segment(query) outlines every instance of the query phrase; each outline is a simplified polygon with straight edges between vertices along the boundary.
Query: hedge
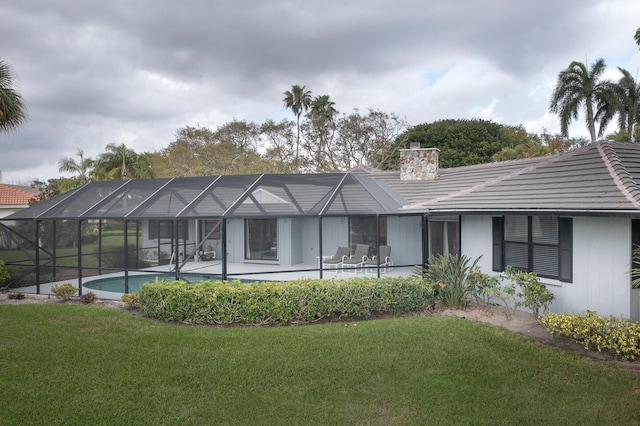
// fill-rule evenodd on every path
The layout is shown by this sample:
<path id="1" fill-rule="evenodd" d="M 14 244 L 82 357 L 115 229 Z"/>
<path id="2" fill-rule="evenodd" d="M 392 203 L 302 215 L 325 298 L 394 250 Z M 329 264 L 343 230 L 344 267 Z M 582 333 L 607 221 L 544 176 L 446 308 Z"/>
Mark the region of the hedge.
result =
<path id="1" fill-rule="evenodd" d="M 604 350 L 614 352 L 618 357 L 628 360 L 634 360 L 640 356 L 640 323 L 622 318 L 598 316 L 595 311 L 586 311 L 584 315 L 574 314 L 563 314 L 549 313 L 541 317 L 541 322 L 551 334 L 565 336 L 583 345 L 584 349 L 594 349 L 600 352 Z"/>
<path id="2" fill-rule="evenodd" d="M 431 302 L 433 295 L 423 281 L 415 278 L 355 278 L 348 280 L 321 280 L 305 279 L 293 281 L 249 283 L 214 281 L 206 281 L 196 284 L 189 284 L 183 281 L 162 283 L 144 284 L 139 293 L 140 308 L 144 315 L 167 321 L 176 321 L 199 324 L 281 325 L 316 322 L 324 318 L 367 317 L 384 314 L 400 314 L 424 310 Z"/>

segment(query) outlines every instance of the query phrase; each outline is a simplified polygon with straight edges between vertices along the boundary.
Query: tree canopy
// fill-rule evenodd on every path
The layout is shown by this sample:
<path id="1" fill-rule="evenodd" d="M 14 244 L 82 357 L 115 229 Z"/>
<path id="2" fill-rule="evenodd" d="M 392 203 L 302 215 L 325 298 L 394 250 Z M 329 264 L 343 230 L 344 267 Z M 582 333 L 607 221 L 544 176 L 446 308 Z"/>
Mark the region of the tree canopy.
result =
<path id="1" fill-rule="evenodd" d="M 19 92 L 13 88 L 13 80 L 14 74 L 10 66 L 4 61 L 0 59 L 0 131 L 5 131 L 14 130 L 21 126 L 27 120 L 26 107 L 23 99 Z"/>
<path id="2" fill-rule="evenodd" d="M 423 148 L 436 148 L 440 150 L 440 167 L 447 168 L 492 162 L 496 154 L 506 147 L 512 147 L 535 140 L 535 136 L 527 133 L 522 126 L 507 126 L 489 121 L 478 119 L 448 119 L 429 123 L 421 124 L 411 128 L 397 137 L 395 143 L 387 152 L 387 158 L 380 167 L 387 169 L 399 169 L 399 149 L 408 148 L 416 142 Z"/>

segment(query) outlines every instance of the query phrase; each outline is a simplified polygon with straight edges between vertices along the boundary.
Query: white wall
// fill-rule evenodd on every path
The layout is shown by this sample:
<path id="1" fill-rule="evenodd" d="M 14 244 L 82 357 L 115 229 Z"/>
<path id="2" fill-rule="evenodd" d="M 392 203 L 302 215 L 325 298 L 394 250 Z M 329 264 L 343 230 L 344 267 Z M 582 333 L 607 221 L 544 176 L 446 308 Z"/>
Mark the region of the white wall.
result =
<path id="1" fill-rule="evenodd" d="M 592 310 L 603 316 L 630 317 L 637 317 L 637 312 L 631 312 L 631 296 L 629 272 L 631 261 L 631 232 L 629 219 L 613 218 L 573 217 L 573 283 L 567 283 L 545 278 L 540 278 L 554 294 L 555 299 L 551 307 L 552 312 L 569 313 L 582 313 L 586 310 Z M 462 239 L 462 253 L 473 259 L 482 256 L 479 265 L 484 273 L 494 274 L 492 270 L 492 216 L 463 216 L 461 225 Z"/>
<path id="2" fill-rule="evenodd" d="M 406 216 L 402 217 L 387 217 L 387 227 L 388 245 L 391 245 L 391 257 L 395 265 L 422 265 L 422 220 L 421 216 Z"/>

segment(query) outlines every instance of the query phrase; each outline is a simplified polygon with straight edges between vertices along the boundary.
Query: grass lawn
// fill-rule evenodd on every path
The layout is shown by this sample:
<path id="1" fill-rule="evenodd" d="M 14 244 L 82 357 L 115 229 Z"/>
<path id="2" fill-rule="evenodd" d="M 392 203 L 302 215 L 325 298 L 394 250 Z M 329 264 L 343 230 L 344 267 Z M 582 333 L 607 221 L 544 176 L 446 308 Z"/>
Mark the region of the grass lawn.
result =
<path id="1" fill-rule="evenodd" d="M 505 330 L 454 317 L 413 317 L 357 322 L 270 328 L 219 328 L 166 324 L 137 317 L 118 310 L 96 306 L 57 304 L 0 305 L 0 425 L 48 424 L 238 424 L 257 425 L 418 424 L 531 425 L 639 424 L 640 416 L 638 378 L 628 370 L 530 342 Z"/>

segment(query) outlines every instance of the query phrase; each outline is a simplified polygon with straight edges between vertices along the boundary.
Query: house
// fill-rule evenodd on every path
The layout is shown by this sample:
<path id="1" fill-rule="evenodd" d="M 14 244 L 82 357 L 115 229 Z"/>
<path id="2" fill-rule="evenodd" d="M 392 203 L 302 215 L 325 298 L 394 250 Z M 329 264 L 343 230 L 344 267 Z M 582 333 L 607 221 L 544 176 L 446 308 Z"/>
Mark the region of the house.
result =
<path id="1" fill-rule="evenodd" d="M 32 188 L 28 186 L 4 184 L 0 183 L 0 219 L 29 207 L 29 202 L 38 196 L 39 190 Z"/>
<path id="2" fill-rule="evenodd" d="M 459 223 L 460 253 L 475 258 L 482 256 L 479 265 L 484 272 L 499 273 L 507 265 L 535 272 L 555 295 L 552 310 L 558 312 L 581 312 L 592 309 L 602 315 L 640 319 L 639 290 L 631 289 L 629 272 L 632 267 L 632 250 L 640 241 L 640 145 L 600 141 L 567 153 L 551 156 L 439 170 L 437 178 L 429 180 L 403 180 L 397 172 L 368 171 L 368 176 L 386 183 L 410 202 L 400 209 L 404 212 L 422 213 L 428 216 L 429 232 L 445 233 L 456 228 L 440 224 Z"/>
<path id="3" fill-rule="evenodd" d="M 508 265 L 536 273 L 554 293 L 553 312 L 581 312 L 588 309 L 606 315 L 640 319 L 640 290 L 630 289 L 631 250 L 640 240 L 640 145 L 601 141 L 558 155 L 439 170 L 439 150 L 415 148 L 401 151 L 401 171 L 381 171 L 362 167 L 349 172 L 308 175 L 249 175 L 94 182 L 7 217 L 12 220 L 97 222 L 100 230 L 105 223 L 124 223 L 126 256 L 127 242 L 135 241 L 135 250 L 160 266 L 162 256 L 173 257 L 176 274 L 190 262 L 218 268 L 223 278 L 266 271 L 324 275 L 319 257 L 336 252 L 336 247 L 368 244 L 370 256 L 376 254 L 381 246 L 391 246 L 395 269 L 408 271 L 437 253 L 460 253 L 480 260 L 478 264 L 484 272 L 498 274 Z M 136 267 L 125 263 L 125 275 Z M 56 252 L 44 246 L 41 254 Z M 129 232 L 139 237 L 126 239 Z"/>

